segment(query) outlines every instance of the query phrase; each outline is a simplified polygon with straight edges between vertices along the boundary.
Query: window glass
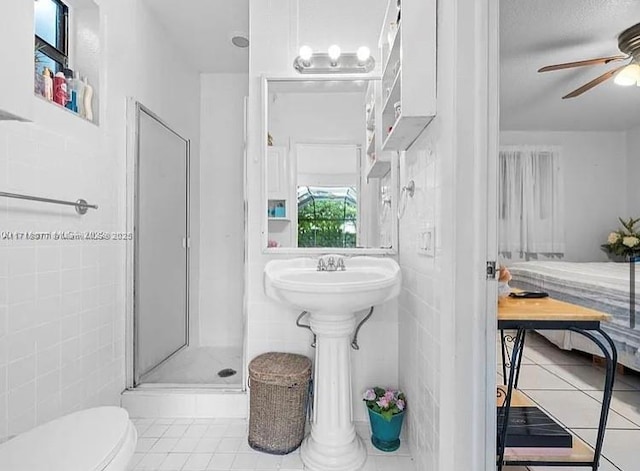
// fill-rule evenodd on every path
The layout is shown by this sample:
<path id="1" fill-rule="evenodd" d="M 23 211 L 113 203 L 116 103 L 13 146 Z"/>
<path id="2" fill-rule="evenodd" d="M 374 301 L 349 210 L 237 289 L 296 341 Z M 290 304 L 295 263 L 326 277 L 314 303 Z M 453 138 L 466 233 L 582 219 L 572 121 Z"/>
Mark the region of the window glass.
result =
<path id="1" fill-rule="evenodd" d="M 63 67 L 60 63 L 49 57 L 44 54 L 40 54 L 39 59 L 36 65 L 35 69 L 37 74 L 41 75 L 45 67 L 50 69 L 54 75 L 58 72 L 62 71 Z"/>
<path id="2" fill-rule="evenodd" d="M 41 74 L 45 67 L 49 68 L 54 74 L 63 70 L 68 65 L 67 40 L 67 22 L 68 8 L 61 0 L 34 0 L 35 52 L 34 50 L 35 70 L 36 74 Z"/>
<path id="3" fill-rule="evenodd" d="M 336 247 L 351 248 L 356 247 L 357 219 L 357 193 L 354 187 L 311 187 L 305 186 L 298 188 L 298 247 Z"/>
<path id="4" fill-rule="evenodd" d="M 63 13 L 61 4 L 52 0 L 35 0 L 35 34 L 52 46 L 62 50 L 61 40 L 62 38 L 61 30 L 63 26 L 62 21 Z"/>

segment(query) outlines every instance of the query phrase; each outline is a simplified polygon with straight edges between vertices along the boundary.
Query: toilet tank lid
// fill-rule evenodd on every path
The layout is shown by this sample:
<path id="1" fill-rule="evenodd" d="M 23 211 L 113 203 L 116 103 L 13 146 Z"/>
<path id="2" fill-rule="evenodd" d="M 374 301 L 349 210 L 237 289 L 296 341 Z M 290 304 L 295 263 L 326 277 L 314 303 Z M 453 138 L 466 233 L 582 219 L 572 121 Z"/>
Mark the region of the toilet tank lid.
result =
<path id="1" fill-rule="evenodd" d="M 128 414 L 124 409 L 117 407 L 101 407 L 80 411 L 57 419 L 37 427 L 10 440 L 0 446 L 0 470 L 23 471 L 101 471 L 113 460 L 124 443 L 131 425 Z"/>

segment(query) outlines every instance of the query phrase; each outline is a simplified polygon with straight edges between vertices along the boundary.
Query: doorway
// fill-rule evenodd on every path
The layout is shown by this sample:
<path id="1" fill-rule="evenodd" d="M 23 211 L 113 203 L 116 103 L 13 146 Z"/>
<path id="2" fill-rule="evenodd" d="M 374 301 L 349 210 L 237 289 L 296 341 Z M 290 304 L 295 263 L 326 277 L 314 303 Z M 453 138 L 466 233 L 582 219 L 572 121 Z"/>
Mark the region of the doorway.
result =
<path id="1" fill-rule="evenodd" d="M 174 355 L 189 345 L 189 176 L 190 143 L 144 106 L 136 103 L 136 144 L 134 196 L 135 200 L 134 231 L 133 327 L 134 357 L 133 367 L 134 387 L 138 385 Z"/>

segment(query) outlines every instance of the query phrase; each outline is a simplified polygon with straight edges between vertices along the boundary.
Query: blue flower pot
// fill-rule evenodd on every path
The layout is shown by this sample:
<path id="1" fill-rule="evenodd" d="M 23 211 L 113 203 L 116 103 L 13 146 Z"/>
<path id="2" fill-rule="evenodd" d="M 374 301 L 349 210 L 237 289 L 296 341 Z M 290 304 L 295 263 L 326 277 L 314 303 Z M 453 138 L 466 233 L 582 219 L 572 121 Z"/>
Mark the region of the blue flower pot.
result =
<path id="1" fill-rule="evenodd" d="M 380 414 L 368 408 L 372 434 L 371 440 L 374 447 L 382 451 L 389 452 L 396 451 L 400 446 L 400 437 L 405 411 L 395 415 L 388 421 Z"/>

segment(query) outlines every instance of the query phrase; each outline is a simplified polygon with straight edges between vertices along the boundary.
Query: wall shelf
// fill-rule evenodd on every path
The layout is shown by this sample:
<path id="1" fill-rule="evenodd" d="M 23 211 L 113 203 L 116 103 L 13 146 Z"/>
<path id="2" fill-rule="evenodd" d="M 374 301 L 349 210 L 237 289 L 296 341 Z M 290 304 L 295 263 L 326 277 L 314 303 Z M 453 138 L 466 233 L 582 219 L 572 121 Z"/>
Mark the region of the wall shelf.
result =
<path id="1" fill-rule="evenodd" d="M 382 140 L 383 132 L 380 124 L 382 120 L 383 109 L 382 102 L 382 87 L 383 85 L 381 81 L 370 81 L 365 96 L 365 110 L 366 126 L 365 139 L 367 160 L 363 159 L 362 168 L 362 173 L 367 181 L 374 178 L 384 178 L 389 174 L 391 167 L 392 154 L 382 152 Z"/>
<path id="2" fill-rule="evenodd" d="M 392 113 L 395 114 L 394 104 L 401 100 L 401 70 L 398 70 L 393 81 L 391 86 L 389 88 L 389 94 L 385 97 L 385 101 L 382 109 L 383 116 L 388 113 Z"/>
<path id="3" fill-rule="evenodd" d="M 383 56 L 384 66 L 382 78 L 383 82 L 390 82 L 397 73 L 397 69 L 396 71 L 392 70 L 396 63 L 399 63 L 400 59 L 400 50 L 401 34 L 402 24 L 398 24 L 398 29 L 395 35 L 393 43 L 391 46 L 387 57 Z M 388 32 L 388 28 L 386 31 Z"/>
<path id="4" fill-rule="evenodd" d="M 390 172 L 391 168 L 391 162 L 382 160 L 376 160 L 370 167 L 367 175 L 367 179 L 376 178 L 382 178 L 386 176 Z"/>
<path id="5" fill-rule="evenodd" d="M 408 149 L 434 117 L 416 117 L 414 116 L 408 117 L 400 115 L 395 121 L 391 130 L 387 135 L 382 147 L 384 150 L 393 149 Z"/>
<path id="6" fill-rule="evenodd" d="M 382 87 L 384 94 L 384 103 L 378 128 L 382 131 L 381 151 L 403 151 L 411 146 L 436 115 L 436 0 L 402 0 L 401 20 L 390 44 L 388 39 L 398 17 L 397 0 L 389 0 L 379 42 L 383 66 Z M 400 113 L 396 114 L 396 103 L 400 104 Z"/>
<path id="7" fill-rule="evenodd" d="M 372 137 L 371 137 L 367 146 L 367 149 L 366 154 L 371 157 L 371 156 L 375 156 L 376 148 L 376 137 L 375 132 Z"/>

